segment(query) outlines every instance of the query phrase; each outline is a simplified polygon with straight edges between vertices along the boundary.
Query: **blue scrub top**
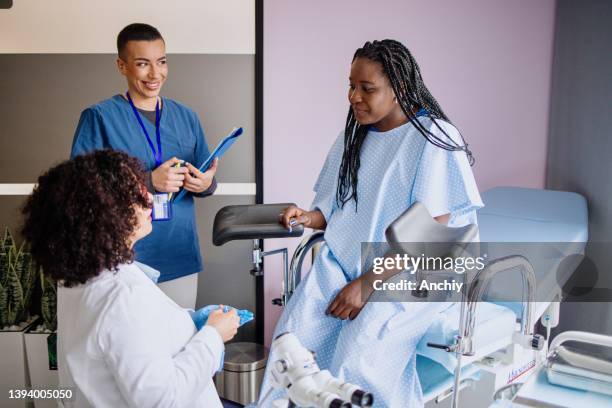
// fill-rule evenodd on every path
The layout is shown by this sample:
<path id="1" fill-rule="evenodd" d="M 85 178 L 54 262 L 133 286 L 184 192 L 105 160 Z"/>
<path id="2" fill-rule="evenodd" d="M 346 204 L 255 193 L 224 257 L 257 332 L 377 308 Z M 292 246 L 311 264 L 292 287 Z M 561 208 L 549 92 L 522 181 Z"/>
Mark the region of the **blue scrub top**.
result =
<path id="1" fill-rule="evenodd" d="M 161 271 L 159 283 L 204 270 L 202 262 L 195 218 L 194 197 L 199 195 L 188 193 L 180 200 L 173 203 L 173 218 L 168 221 L 154 222 L 152 233 L 135 244 L 136 260 Z M 71 157 L 92 151 L 107 148 L 123 151 L 141 160 L 146 171 L 155 170 L 155 159 L 140 125 L 128 101 L 122 95 L 116 95 L 86 109 L 82 113 L 76 130 L 72 146 Z M 200 122 L 195 112 L 174 100 L 163 98 L 160 126 L 163 162 L 175 156 L 198 166 L 206 160 L 210 154 Z M 143 123 L 155 145 L 155 125 L 143 117 Z"/>

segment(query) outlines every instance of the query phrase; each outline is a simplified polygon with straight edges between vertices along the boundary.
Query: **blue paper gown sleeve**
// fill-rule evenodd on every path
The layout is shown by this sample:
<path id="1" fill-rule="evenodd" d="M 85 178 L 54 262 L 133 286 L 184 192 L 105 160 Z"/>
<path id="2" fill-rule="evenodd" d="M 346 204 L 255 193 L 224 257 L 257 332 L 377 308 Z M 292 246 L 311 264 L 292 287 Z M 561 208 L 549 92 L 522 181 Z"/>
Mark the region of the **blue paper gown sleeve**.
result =
<path id="1" fill-rule="evenodd" d="M 210 152 L 206 141 L 205 134 L 200 122 L 195 113 L 193 113 L 192 125 L 194 133 L 196 137 L 195 153 L 194 154 L 197 162 L 196 167 L 198 167 L 210 156 Z M 217 185 L 216 179 L 214 177 L 211 186 L 206 190 L 200 193 L 191 193 L 197 197 L 205 197 L 213 194 L 216 189 Z"/>
<path id="2" fill-rule="evenodd" d="M 336 206 L 336 191 L 340 165 L 342 157 L 344 142 L 344 133 L 342 132 L 337 138 L 329 152 L 319 175 L 313 188 L 315 196 L 311 206 L 311 210 L 320 210 L 324 217 L 328 223 L 332 213 Z"/>
<path id="3" fill-rule="evenodd" d="M 434 145 L 430 142 L 426 142 L 419 162 L 412 192 L 412 202 L 418 201 L 424 204 L 433 217 L 450 214 L 448 225 L 457 227 L 471 223 L 476 223 L 476 215 L 475 211 L 483 205 L 467 156 L 464 151 L 448 151 Z M 459 132 L 454 126 L 441 120 L 437 120 L 438 125 L 459 145 L 463 145 Z M 447 136 L 429 119 L 422 119 L 422 122 L 429 121 L 429 130 L 444 141 L 450 142 Z"/>
<path id="4" fill-rule="evenodd" d="M 71 159 L 78 155 L 84 154 L 95 150 L 99 150 L 109 146 L 100 115 L 94 108 L 88 108 L 82 112 L 74 135 L 71 153 Z"/>

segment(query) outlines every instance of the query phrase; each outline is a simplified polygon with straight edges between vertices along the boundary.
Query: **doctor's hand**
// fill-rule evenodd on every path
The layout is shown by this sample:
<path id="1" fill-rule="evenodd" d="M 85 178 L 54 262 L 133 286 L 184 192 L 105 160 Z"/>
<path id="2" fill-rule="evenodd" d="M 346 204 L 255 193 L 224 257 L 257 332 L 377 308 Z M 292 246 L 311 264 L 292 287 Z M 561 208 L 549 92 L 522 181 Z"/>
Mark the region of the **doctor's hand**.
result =
<path id="1" fill-rule="evenodd" d="M 326 221 L 323 215 L 319 210 L 309 211 L 304 210 L 293 205 L 291 205 L 283 210 L 283 212 L 278 216 L 279 221 L 284 227 L 288 229 L 297 225 L 301 224 L 308 228 L 323 230 L 326 226 Z M 294 224 L 291 224 L 292 220 Z"/>
<path id="2" fill-rule="evenodd" d="M 206 190 L 211 186 L 212 182 L 217 170 L 218 159 L 214 159 L 212 164 L 206 171 L 202 172 L 196 167 L 189 163 L 186 164 L 188 171 L 185 175 L 185 179 L 184 188 L 189 191 L 195 193 L 200 193 Z"/>
<path id="3" fill-rule="evenodd" d="M 372 291 L 370 286 L 365 283 L 363 279 L 359 277 L 346 285 L 338 294 L 326 310 L 326 314 L 336 317 L 343 320 L 348 319 L 354 320 L 365 305 Z"/>
<path id="4" fill-rule="evenodd" d="M 151 176 L 152 184 L 156 191 L 161 192 L 178 192 L 183 185 L 186 173 L 189 173 L 186 167 L 174 167 L 177 163 L 181 163 L 182 161 L 175 157 L 173 157 L 152 171 Z"/>
<path id="5" fill-rule="evenodd" d="M 224 309 L 223 305 L 220 305 L 219 309 L 212 311 L 209 316 L 207 321 L 206 326 L 211 326 L 217 330 L 225 343 L 230 340 L 236 335 L 240 320 L 235 309 L 232 309 L 224 313 Z"/>

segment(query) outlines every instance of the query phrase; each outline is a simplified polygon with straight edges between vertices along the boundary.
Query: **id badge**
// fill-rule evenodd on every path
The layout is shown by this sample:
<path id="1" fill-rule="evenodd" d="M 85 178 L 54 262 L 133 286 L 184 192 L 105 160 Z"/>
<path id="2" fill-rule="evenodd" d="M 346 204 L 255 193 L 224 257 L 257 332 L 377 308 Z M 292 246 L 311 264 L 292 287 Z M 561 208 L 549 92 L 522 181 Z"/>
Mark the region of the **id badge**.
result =
<path id="1" fill-rule="evenodd" d="M 156 193 L 153 197 L 152 221 L 161 221 L 170 220 L 172 217 L 172 203 L 169 199 L 169 195 L 166 193 Z"/>

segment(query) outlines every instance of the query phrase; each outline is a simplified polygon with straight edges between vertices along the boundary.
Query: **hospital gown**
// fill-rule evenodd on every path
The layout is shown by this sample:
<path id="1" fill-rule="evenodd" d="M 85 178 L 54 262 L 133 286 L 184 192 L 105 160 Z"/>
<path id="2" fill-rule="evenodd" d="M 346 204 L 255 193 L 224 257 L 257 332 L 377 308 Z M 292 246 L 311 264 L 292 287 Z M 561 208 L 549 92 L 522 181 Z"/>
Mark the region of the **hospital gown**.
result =
<path id="1" fill-rule="evenodd" d="M 275 329 L 274 337 L 286 331 L 294 333 L 305 347 L 315 352 L 318 365 L 344 381 L 356 384 L 375 395 L 375 407 L 416 407 L 422 405 L 422 394 L 416 371 L 416 346 L 441 306 L 430 303 L 390 302 L 368 302 L 354 321 L 343 321 L 325 314 L 326 308 L 343 287 L 361 274 L 361 242 L 385 242 L 384 232 L 388 225 L 416 201 L 423 202 L 433 217 L 450 213 L 449 226 L 461 226 L 476 222 L 476 211 L 482 204 L 465 152 L 448 152 L 426 141 L 412 124 L 408 123 L 386 132 L 369 131 L 361 150 L 361 164 L 358 175 L 358 205 L 352 200 L 340 209 L 335 200 L 338 175 L 343 151 L 343 134 L 339 135 L 328 156 L 314 188 L 316 195 L 312 206 L 323 213 L 327 222 L 325 241 L 310 270 L 288 303 Z M 428 117 L 420 117 L 421 123 L 444 140 L 449 140 Z M 461 140 L 456 128 L 446 122 L 437 122 L 459 144 Z M 285 395 L 276 390 L 258 406 L 269 407 L 274 400 Z M 271 389 L 269 369 L 265 376 L 260 395 L 264 397 Z M 276 360 L 273 348 L 268 362 Z"/>

